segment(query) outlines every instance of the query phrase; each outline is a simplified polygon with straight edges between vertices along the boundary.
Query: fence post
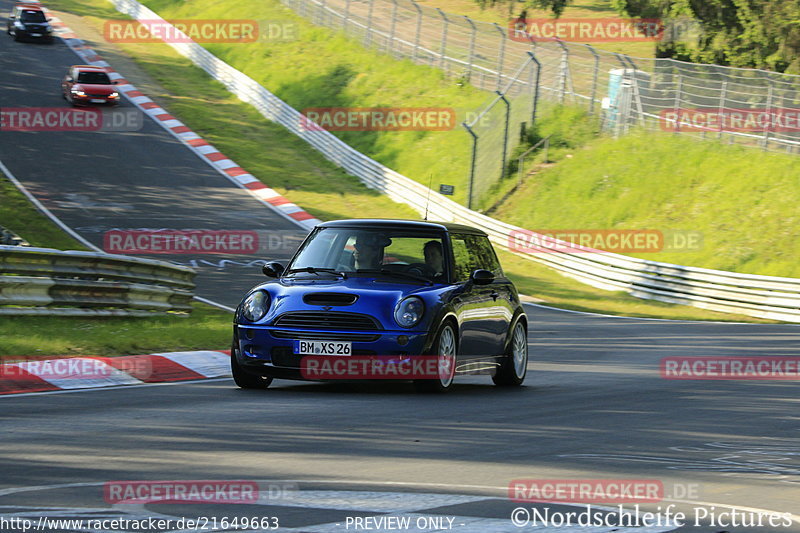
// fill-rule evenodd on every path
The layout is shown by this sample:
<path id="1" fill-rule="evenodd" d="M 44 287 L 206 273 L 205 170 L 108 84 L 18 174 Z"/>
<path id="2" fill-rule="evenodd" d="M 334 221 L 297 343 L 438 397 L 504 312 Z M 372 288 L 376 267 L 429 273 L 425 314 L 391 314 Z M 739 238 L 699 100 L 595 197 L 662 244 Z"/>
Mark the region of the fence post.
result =
<path id="1" fill-rule="evenodd" d="M 468 209 L 472 209 L 472 203 L 473 187 L 478 146 L 478 137 L 466 122 L 461 123 L 473 138 L 473 147 L 470 168 L 467 205 Z"/>
<path id="2" fill-rule="evenodd" d="M 592 81 L 591 93 L 589 102 L 590 102 L 589 114 L 593 116 L 595 107 L 597 87 L 599 71 L 599 62 L 600 60 L 599 55 L 591 45 L 587 44 L 585 45 L 592 54 L 594 58 L 594 63 Z"/>
<path id="3" fill-rule="evenodd" d="M 506 108 L 505 125 L 503 139 L 503 149 L 501 163 L 501 169 L 500 180 L 504 180 L 506 169 L 506 164 L 508 145 L 508 137 L 510 118 L 510 103 L 506 96 L 498 91 L 495 92 L 499 95 L 501 101 L 505 104 Z"/>
<path id="4" fill-rule="evenodd" d="M 397 15 L 397 11 L 398 7 L 397 0 L 392 0 L 393 5 L 392 10 L 391 19 L 391 23 L 389 39 L 387 45 L 387 50 L 390 55 L 393 51 L 393 46 L 395 38 Z"/>
<path id="5" fill-rule="evenodd" d="M 446 15 L 440 8 L 435 8 L 443 20 L 442 31 L 440 49 L 440 68 L 445 71 L 445 58 L 446 52 L 447 34 L 448 26 L 449 22 Z"/>
<path id="6" fill-rule="evenodd" d="M 719 117 L 720 124 L 718 134 L 718 139 L 721 139 L 724 125 L 725 121 L 724 117 L 725 103 L 727 95 L 727 80 L 722 82 L 719 105 L 718 109 Z"/>
<path id="7" fill-rule="evenodd" d="M 561 48 L 562 52 L 559 70 L 559 103 L 563 105 L 565 97 L 567 80 L 567 76 L 569 68 L 569 54 L 567 49 L 563 42 L 559 39 L 555 39 Z"/>
<path id="8" fill-rule="evenodd" d="M 342 23 L 342 28 L 345 32 L 346 30 L 347 24 L 349 20 L 349 16 L 350 6 L 351 0 L 345 0 L 345 10 Z"/>
<path id="9" fill-rule="evenodd" d="M 533 52 L 528 51 L 527 53 L 530 59 L 536 66 L 536 71 L 535 80 L 533 84 L 533 99 L 531 119 L 531 125 L 533 126 L 536 120 L 537 110 L 539 95 L 540 77 L 541 69 L 541 64 L 535 56 Z"/>
<path id="10" fill-rule="evenodd" d="M 331 25 L 325 23 L 329 20 L 329 15 L 327 11 L 327 0 L 322 0 L 321 3 L 321 25 L 331 27 Z"/>
<path id="11" fill-rule="evenodd" d="M 499 90 L 501 89 L 503 78 L 503 71 L 505 55 L 506 39 L 506 33 L 497 23 L 493 23 L 494 27 L 499 31 L 500 35 L 500 47 L 498 60 L 497 67 L 497 85 L 496 89 Z"/>
<path id="12" fill-rule="evenodd" d="M 369 47 L 371 43 L 372 24 L 373 18 L 373 13 L 375 0 L 370 0 L 369 5 L 367 18 L 365 40 L 365 47 Z"/>
<path id="13" fill-rule="evenodd" d="M 766 109 L 767 117 L 767 121 L 765 125 L 764 131 L 763 150 L 767 152 L 769 145 L 769 141 L 771 129 L 772 112 L 772 108 L 774 87 L 770 79 L 768 89 Z"/>
<path id="14" fill-rule="evenodd" d="M 422 9 L 417 2 L 413 1 L 412 0 L 412 4 L 417 11 L 417 17 L 415 35 L 414 47 L 413 51 L 412 60 L 415 60 L 417 57 L 420 41 L 422 20 L 423 16 Z"/>
<path id="15" fill-rule="evenodd" d="M 675 99 L 674 103 L 675 121 L 675 126 L 674 133 L 680 133 L 680 109 L 682 90 L 682 75 L 678 73 L 678 78 Z"/>
<path id="16" fill-rule="evenodd" d="M 474 58 L 474 52 L 476 40 L 476 36 L 477 30 L 476 26 L 472 20 L 468 17 L 464 16 L 465 21 L 471 26 L 472 32 L 470 37 L 470 41 L 468 55 L 468 64 L 467 69 L 468 79 L 472 80 L 471 79 L 472 69 Z"/>

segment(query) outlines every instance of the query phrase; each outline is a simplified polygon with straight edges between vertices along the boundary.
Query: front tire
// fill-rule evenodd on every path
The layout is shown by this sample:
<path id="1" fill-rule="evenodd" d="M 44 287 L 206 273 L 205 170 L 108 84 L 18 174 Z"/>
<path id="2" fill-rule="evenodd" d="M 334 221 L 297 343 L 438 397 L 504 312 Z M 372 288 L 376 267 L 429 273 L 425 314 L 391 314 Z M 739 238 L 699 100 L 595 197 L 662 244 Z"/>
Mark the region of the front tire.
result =
<path id="1" fill-rule="evenodd" d="M 267 389 L 273 380 L 273 377 L 266 377 L 250 373 L 242 368 L 237 359 L 237 348 L 235 344 L 231 347 L 231 366 L 232 376 L 237 386 L 243 389 Z"/>
<path id="2" fill-rule="evenodd" d="M 457 335 L 454 327 L 451 322 L 445 322 L 440 328 L 434 341 L 435 353 L 439 360 L 437 379 L 417 380 L 413 381 L 417 392 L 434 393 L 444 393 L 450 389 L 454 379 L 455 373 L 455 361 L 458 350 L 458 344 Z"/>
<path id="3" fill-rule="evenodd" d="M 495 385 L 510 387 L 519 386 L 523 383 L 527 373 L 528 354 L 527 333 L 524 323 L 520 320 L 515 324 L 509 345 L 507 355 L 497 372 L 492 378 Z"/>

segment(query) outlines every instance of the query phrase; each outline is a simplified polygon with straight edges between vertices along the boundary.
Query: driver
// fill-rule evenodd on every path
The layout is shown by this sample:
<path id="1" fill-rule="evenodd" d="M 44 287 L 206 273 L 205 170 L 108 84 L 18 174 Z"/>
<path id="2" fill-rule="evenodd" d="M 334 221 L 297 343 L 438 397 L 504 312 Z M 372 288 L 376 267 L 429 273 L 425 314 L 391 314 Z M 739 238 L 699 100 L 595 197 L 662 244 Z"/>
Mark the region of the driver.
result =
<path id="1" fill-rule="evenodd" d="M 388 238 L 381 234 L 369 232 L 370 233 L 360 233 L 356 236 L 354 256 L 356 269 L 378 269 L 381 267 L 384 255 L 384 248 L 392 242 Z"/>
<path id="2" fill-rule="evenodd" d="M 432 270 L 434 276 L 442 276 L 444 268 L 443 259 L 442 243 L 440 241 L 432 240 L 425 243 L 423 250 L 426 265 Z"/>

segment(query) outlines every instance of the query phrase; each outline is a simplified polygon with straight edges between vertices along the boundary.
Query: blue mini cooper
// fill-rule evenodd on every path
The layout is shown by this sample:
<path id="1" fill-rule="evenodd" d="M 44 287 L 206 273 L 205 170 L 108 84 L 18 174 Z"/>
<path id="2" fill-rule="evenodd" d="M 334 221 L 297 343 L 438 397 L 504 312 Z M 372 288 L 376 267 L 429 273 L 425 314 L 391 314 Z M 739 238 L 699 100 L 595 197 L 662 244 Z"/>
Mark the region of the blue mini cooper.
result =
<path id="1" fill-rule="evenodd" d="M 418 390 L 442 392 L 450 388 L 456 374 L 489 373 L 496 385 L 519 386 L 525 379 L 528 359 L 527 340 L 527 320 L 514 285 L 505 276 L 486 233 L 466 225 L 417 221 L 360 219 L 325 222 L 314 228 L 286 267 L 277 261 L 265 264 L 262 272 L 272 279 L 251 289 L 236 310 L 231 362 L 234 381 L 241 388 L 267 388 L 274 379 L 310 379 L 300 369 L 304 357 L 342 359 L 355 356 L 389 356 L 410 359 L 425 355 L 436 356 L 443 362 L 439 372 L 425 379 L 413 379 Z"/>

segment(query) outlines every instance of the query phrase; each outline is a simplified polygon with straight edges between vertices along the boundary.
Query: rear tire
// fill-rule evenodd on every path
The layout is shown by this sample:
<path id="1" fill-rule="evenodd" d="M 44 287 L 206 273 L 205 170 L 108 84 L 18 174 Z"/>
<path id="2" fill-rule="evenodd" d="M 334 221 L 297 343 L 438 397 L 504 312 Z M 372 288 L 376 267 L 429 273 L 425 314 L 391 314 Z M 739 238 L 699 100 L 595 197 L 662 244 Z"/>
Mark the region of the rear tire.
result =
<path id="1" fill-rule="evenodd" d="M 492 378 L 494 383 L 499 386 L 512 387 L 519 386 L 523 383 L 527 373 L 528 354 L 527 333 L 524 323 L 519 320 L 515 325 L 512 333 L 507 355 L 497 372 Z"/>
<path id="2" fill-rule="evenodd" d="M 415 389 L 419 392 L 430 393 L 444 393 L 450 389 L 454 379 L 455 373 L 455 359 L 458 352 L 458 342 L 455 328 L 452 323 L 448 321 L 441 325 L 433 344 L 436 356 L 440 357 L 439 368 L 439 375 L 438 379 L 416 380 L 414 382 Z M 442 359 L 443 355 L 448 359 Z"/>
<path id="3" fill-rule="evenodd" d="M 231 366 L 232 376 L 237 386 L 243 389 L 267 389 L 272 382 L 273 378 L 250 373 L 241 367 L 237 359 L 237 348 L 235 344 L 231 347 Z"/>

